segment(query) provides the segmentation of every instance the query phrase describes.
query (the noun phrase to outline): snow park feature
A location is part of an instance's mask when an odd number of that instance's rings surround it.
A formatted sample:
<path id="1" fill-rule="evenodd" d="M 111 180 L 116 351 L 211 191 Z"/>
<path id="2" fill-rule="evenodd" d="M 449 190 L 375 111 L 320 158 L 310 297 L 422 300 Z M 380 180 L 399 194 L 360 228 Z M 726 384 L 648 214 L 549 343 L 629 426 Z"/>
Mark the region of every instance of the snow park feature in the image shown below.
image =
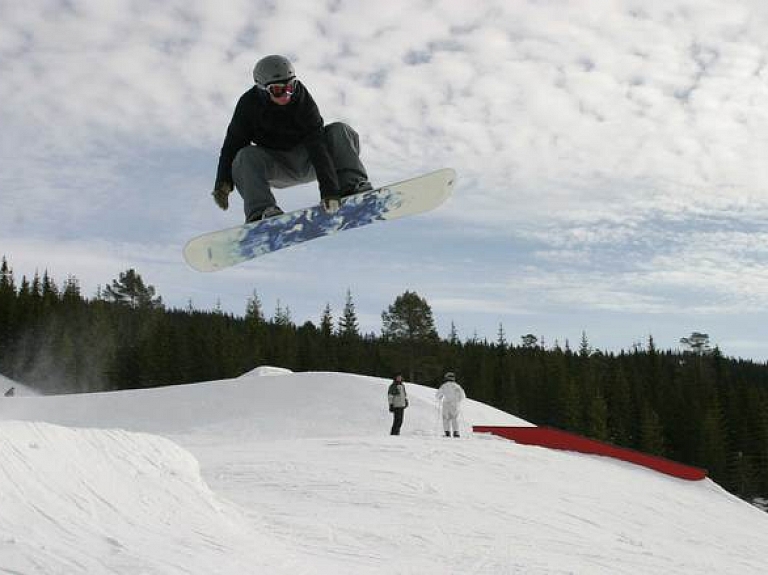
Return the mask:
<path id="1" fill-rule="evenodd" d="M 489 433 L 512 440 L 518 443 L 589 454 L 601 455 L 643 466 L 679 478 L 694 481 L 703 479 L 708 475 L 705 470 L 673 461 L 663 457 L 655 456 L 631 449 L 621 447 L 561 430 L 543 426 L 533 427 L 514 427 L 477 425 L 472 427 L 475 433 Z"/>
<path id="2" fill-rule="evenodd" d="M 710 479 L 686 481 L 614 459 L 521 444 L 470 429 L 475 425 L 533 427 L 529 422 L 470 399 L 463 403 L 461 439 L 443 438 L 436 415 L 435 389 L 406 382 L 409 403 L 400 437 L 388 436 L 391 418 L 387 408 L 388 379 L 339 373 L 295 372 L 265 366 L 234 379 L 147 389 L 53 396 L 0 397 L 0 573 L 41 574 L 271 574 L 447 574 L 622 575 L 727 573 L 762 575 L 768 571 L 768 515 L 722 489 Z"/>

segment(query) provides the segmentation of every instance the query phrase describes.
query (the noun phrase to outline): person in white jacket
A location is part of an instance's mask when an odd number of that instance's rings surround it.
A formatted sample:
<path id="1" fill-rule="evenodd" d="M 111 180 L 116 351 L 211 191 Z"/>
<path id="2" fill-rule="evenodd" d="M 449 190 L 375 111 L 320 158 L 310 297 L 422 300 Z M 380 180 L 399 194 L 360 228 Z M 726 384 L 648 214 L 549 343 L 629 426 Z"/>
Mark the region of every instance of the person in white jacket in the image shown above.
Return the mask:
<path id="1" fill-rule="evenodd" d="M 446 437 L 450 437 L 452 432 L 454 437 L 460 437 L 458 421 L 460 410 L 460 405 L 466 397 L 464 390 L 455 380 L 455 374 L 452 372 L 447 372 L 444 377 L 444 382 L 438 390 L 436 394 L 437 401 L 442 402 L 442 412 L 443 426 Z"/>

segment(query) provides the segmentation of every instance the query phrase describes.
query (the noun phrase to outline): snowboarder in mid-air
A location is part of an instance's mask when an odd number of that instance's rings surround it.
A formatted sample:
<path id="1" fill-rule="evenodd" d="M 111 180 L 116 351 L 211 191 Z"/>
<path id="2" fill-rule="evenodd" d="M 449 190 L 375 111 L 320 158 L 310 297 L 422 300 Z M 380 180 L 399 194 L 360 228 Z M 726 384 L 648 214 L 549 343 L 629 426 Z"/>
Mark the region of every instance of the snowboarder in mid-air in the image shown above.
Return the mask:
<path id="1" fill-rule="evenodd" d="M 466 397 L 464 390 L 456 381 L 454 372 L 447 372 L 444 377 L 444 382 L 438 390 L 436 394 L 436 399 L 442 402 L 442 410 L 443 428 L 446 436 L 450 438 L 452 430 L 453 437 L 460 437 L 458 421 L 461 403 Z"/>
<path id="2" fill-rule="evenodd" d="M 246 223 L 283 214 L 277 204 L 271 188 L 283 188 L 314 181 L 318 182 L 322 205 L 327 213 L 336 213 L 343 197 L 372 189 L 366 170 L 359 157 L 359 136 L 349 125 L 339 122 L 325 125 L 315 102 L 306 87 L 297 79 L 293 64 L 284 56 L 272 55 L 263 58 L 256 63 L 253 73 L 255 85 L 241 96 L 237 104 L 221 150 L 213 196 L 220 209 L 228 209 L 230 194 L 235 186 L 243 198 Z"/>
<path id="3" fill-rule="evenodd" d="M 359 137 L 352 127 L 340 122 L 325 125 L 317 106 L 307 89 L 297 78 L 292 62 L 282 56 L 272 55 L 257 61 L 253 74 L 255 85 L 240 97 L 222 145 L 213 195 L 216 204 L 225 211 L 229 206 L 229 196 L 236 187 L 243 199 L 246 224 L 206 233 L 193 238 L 186 243 L 183 250 L 184 258 L 191 267 L 199 271 L 216 271 L 293 246 L 342 231 L 423 213 L 436 208 L 450 196 L 456 180 L 456 170 L 444 168 L 373 189 L 359 154 Z M 288 187 L 317 180 L 320 192 L 321 203 L 284 213 L 278 205 L 271 189 Z"/>

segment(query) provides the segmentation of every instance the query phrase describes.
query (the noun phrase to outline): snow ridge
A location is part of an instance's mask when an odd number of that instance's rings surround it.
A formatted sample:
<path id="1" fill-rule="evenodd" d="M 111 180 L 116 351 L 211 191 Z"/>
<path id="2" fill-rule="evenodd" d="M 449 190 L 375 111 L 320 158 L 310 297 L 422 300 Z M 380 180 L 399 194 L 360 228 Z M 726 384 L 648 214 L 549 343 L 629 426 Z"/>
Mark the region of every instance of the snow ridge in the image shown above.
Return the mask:
<path id="1" fill-rule="evenodd" d="M 115 430 L 66 428 L 43 423 L 0 421 L 0 566 L 13 573 L 82 573 L 185 572 L 180 568 L 193 555 L 202 572 L 213 572 L 217 569 L 246 571 L 261 562 L 255 553 L 244 553 L 261 539 L 235 508 L 215 495 L 202 480 L 198 463 L 189 453 L 167 439 L 152 435 Z M 159 543 L 164 549 L 162 554 L 152 553 Z"/>

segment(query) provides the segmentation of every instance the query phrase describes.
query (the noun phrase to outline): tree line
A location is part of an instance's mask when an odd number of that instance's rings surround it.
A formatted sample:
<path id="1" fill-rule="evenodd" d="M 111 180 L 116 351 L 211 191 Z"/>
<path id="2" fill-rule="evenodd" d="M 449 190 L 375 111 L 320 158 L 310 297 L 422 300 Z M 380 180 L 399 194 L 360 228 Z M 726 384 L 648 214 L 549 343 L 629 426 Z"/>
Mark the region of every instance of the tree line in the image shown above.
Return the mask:
<path id="1" fill-rule="evenodd" d="M 439 386 L 444 371 L 454 370 L 469 396 L 539 425 L 548 425 L 708 469 L 712 479 L 744 498 L 768 496 L 768 365 L 724 357 L 717 347 L 710 348 L 706 334 L 695 333 L 681 341 L 689 347 L 684 351 L 656 349 L 652 336 L 645 345 L 616 353 L 592 349 L 585 334 L 577 349 L 558 345 L 546 347 L 532 333 L 519 336 L 519 343 L 509 342 L 502 324 L 494 342 L 475 337 L 461 341 L 453 324 L 448 338 L 439 338 L 429 303 L 415 292 L 406 291 L 382 312 L 381 334 L 361 334 L 352 293 L 348 290 L 343 311 L 335 318 L 329 303 L 319 314 L 318 321 L 295 325 L 289 307 L 280 304 L 268 318 L 256 291 L 247 301 L 242 317 L 216 310 L 170 309 L 135 270 L 128 270 L 90 298 L 82 296 L 78 280 L 70 275 L 60 287 L 46 273 L 17 281 L 5 258 L 0 267 L 0 373 L 48 393 L 90 392 L 179 384 L 235 377 L 261 364 L 274 365 L 297 371 L 341 371 L 389 378 L 400 371 L 409 381 L 430 386 Z"/>

